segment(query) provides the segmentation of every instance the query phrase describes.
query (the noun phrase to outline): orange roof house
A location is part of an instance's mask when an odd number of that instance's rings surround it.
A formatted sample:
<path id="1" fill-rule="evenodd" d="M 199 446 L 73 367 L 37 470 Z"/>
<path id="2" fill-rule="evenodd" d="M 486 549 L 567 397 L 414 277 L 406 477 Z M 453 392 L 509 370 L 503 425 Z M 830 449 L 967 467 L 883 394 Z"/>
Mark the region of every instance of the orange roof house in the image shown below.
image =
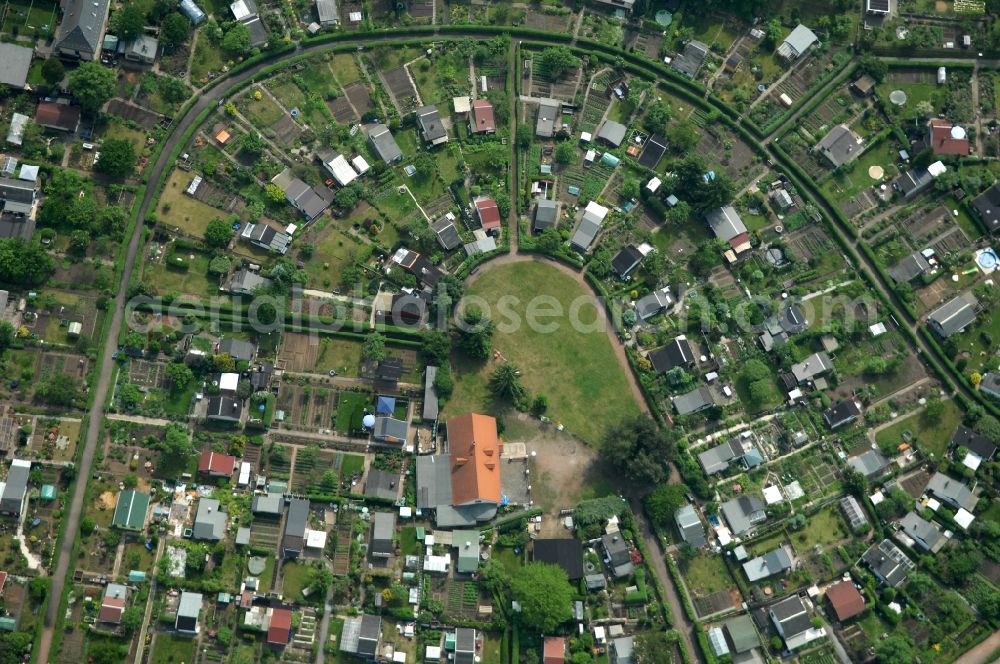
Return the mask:
<path id="1" fill-rule="evenodd" d="M 452 505 L 457 506 L 487 503 L 499 505 L 501 501 L 500 458 L 502 446 L 498 438 L 495 418 L 483 414 L 469 413 L 448 420 L 447 427 L 451 461 Z"/>
<path id="2" fill-rule="evenodd" d="M 210 451 L 206 451 L 201 456 L 199 462 L 199 472 L 213 476 L 222 477 L 231 477 L 234 473 L 236 468 L 237 460 L 234 456 L 217 453 Z"/>
<path id="3" fill-rule="evenodd" d="M 970 154 L 970 142 L 967 136 L 967 132 L 962 127 L 954 125 L 950 121 L 935 118 L 928 122 L 931 148 L 935 155 L 951 155 L 966 156 Z"/>
<path id="4" fill-rule="evenodd" d="M 501 224 L 501 218 L 497 202 L 493 198 L 486 197 L 475 200 L 475 207 L 478 218 L 483 228 L 487 231 L 500 228 Z"/>
<path id="5" fill-rule="evenodd" d="M 493 105 L 487 99 L 476 99 L 471 103 L 470 126 L 471 133 L 482 133 L 491 134 L 496 132 L 495 118 Z"/>
<path id="6" fill-rule="evenodd" d="M 232 137 L 229 131 L 225 129 L 221 129 L 216 135 L 215 138 L 220 144 L 224 144 Z"/>
<path id="7" fill-rule="evenodd" d="M 839 620 L 844 621 L 861 613 L 866 609 L 864 599 L 851 581 L 842 581 L 827 588 L 826 596 Z"/>
<path id="8" fill-rule="evenodd" d="M 548 636 L 544 638 L 543 653 L 543 664 L 564 664 L 566 652 L 566 639 L 563 637 L 556 637 Z"/>
<path id="9" fill-rule="evenodd" d="M 271 645 L 285 646 L 289 643 L 292 623 L 292 611 L 282 608 L 275 608 L 272 612 L 267 633 L 267 643 Z"/>

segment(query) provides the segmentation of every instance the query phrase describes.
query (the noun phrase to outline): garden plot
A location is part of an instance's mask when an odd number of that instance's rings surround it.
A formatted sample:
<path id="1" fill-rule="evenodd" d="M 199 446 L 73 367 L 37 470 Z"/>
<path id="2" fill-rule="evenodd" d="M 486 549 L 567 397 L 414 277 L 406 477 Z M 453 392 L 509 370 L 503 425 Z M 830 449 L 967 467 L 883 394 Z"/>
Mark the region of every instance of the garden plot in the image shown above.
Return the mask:
<path id="1" fill-rule="evenodd" d="M 839 205 L 840 210 L 848 219 L 852 219 L 877 206 L 878 202 L 868 188 L 854 194 L 853 197 L 842 199 Z"/>
<path id="2" fill-rule="evenodd" d="M 782 136 L 779 141 L 782 147 L 789 155 L 792 160 L 796 163 L 814 180 L 818 180 L 829 172 L 810 152 L 811 145 L 804 136 L 795 131 Z"/>
<path id="3" fill-rule="evenodd" d="M 262 519 L 255 519 L 252 524 L 251 529 L 251 546 L 256 549 L 275 550 L 281 537 L 281 532 L 280 523 L 276 521 L 273 522 Z"/>
<path id="4" fill-rule="evenodd" d="M 230 193 L 208 181 L 203 180 L 192 198 L 212 207 L 226 212 L 232 214 L 241 214 L 246 205 L 242 197 Z"/>
<path id="5" fill-rule="evenodd" d="M 333 337 L 319 337 L 296 333 L 288 333 L 283 335 L 279 358 L 284 363 L 286 372 L 301 373 L 316 372 L 324 374 L 335 369 L 340 375 L 356 376 L 361 356 L 361 343 L 353 340 Z"/>
<path id="6" fill-rule="evenodd" d="M 846 111 L 854 106 L 854 97 L 848 86 L 846 85 L 831 92 L 827 98 L 817 107 L 802 119 L 801 126 L 815 136 L 824 128 L 833 124 L 834 120 L 845 114 Z"/>
<path id="7" fill-rule="evenodd" d="M 552 79 L 537 60 L 532 59 L 530 72 L 528 72 L 529 85 L 525 88 L 529 90 L 529 95 L 538 98 L 553 98 L 569 103 L 573 102 L 582 78 L 582 70 L 578 70 L 571 75 L 565 75 L 557 79 Z"/>
<path id="8" fill-rule="evenodd" d="M 538 11 L 530 8 L 525 14 L 524 23 L 528 28 L 539 30 L 550 33 L 566 33 L 570 31 L 570 22 L 573 15 L 569 13 L 563 14 L 550 14 Z"/>
<path id="9" fill-rule="evenodd" d="M 108 105 L 108 114 L 119 117 L 137 124 L 147 131 L 157 126 L 163 120 L 167 120 L 162 115 L 138 106 L 131 104 L 119 99 L 112 99 Z"/>
<path id="10" fill-rule="evenodd" d="M 697 612 L 702 617 L 714 614 L 721 611 L 738 607 L 740 600 L 739 593 L 721 556 L 702 551 L 698 555 L 688 560 L 681 560 L 679 564 L 680 570 Z"/>
<path id="11" fill-rule="evenodd" d="M 586 102 L 580 116 L 580 130 L 595 133 L 610 103 L 610 100 L 606 92 L 607 86 L 611 81 L 611 75 L 608 71 L 592 79 Z"/>
<path id="12" fill-rule="evenodd" d="M 328 109 L 338 123 L 343 124 L 349 124 L 358 120 L 359 118 L 354 109 L 349 98 L 344 94 L 331 101 L 326 102 Z"/>
<path id="13" fill-rule="evenodd" d="M 744 142 L 729 134 L 719 135 L 711 127 L 707 126 L 707 120 L 697 111 L 692 117 L 695 123 L 703 127 L 704 130 L 695 151 L 704 156 L 709 163 L 716 162 L 721 164 L 738 189 L 742 188 L 751 178 L 750 166 L 754 164 L 755 158 L 753 150 Z"/>
<path id="14" fill-rule="evenodd" d="M 58 373 L 66 374 L 83 384 L 88 368 L 88 360 L 84 356 L 62 353 L 44 353 L 39 363 L 38 377 L 43 378 Z"/>
<path id="15" fill-rule="evenodd" d="M 409 4 L 408 13 L 413 19 L 431 21 L 434 16 L 434 4 L 436 0 L 414 0 Z"/>
<path id="16" fill-rule="evenodd" d="M 831 251 L 834 247 L 833 242 L 822 229 L 815 226 L 809 226 L 786 236 L 785 241 L 792 250 L 795 256 L 804 261 L 809 261 L 817 259 Z"/>
<path id="17" fill-rule="evenodd" d="M 363 115 L 376 109 L 371 96 L 370 89 L 361 83 L 353 83 L 344 88 L 345 95 L 349 98 L 351 103 L 359 114 Z"/>
<path id="18" fill-rule="evenodd" d="M 129 365 L 129 382 L 137 386 L 154 389 L 162 389 L 166 383 L 165 372 L 165 364 L 158 362 L 153 362 L 142 359 L 132 359 Z"/>
<path id="19" fill-rule="evenodd" d="M 328 429 L 332 427 L 334 410 L 336 402 L 336 393 L 327 388 L 309 385 L 301 386 L 286 381 L 279 388 L 277 407 L 285 412 L 283 428 L 296 428 L 309 430 L 316 429 Z"/>
<path id="20" fill-rule="evenodd" d="M 380 71 L 380 75 L 395 103 L 402 113 L 412 109 L 417 105 L 417 92 L 411 79 L 405 67 L 398 67 L 385 71 Z"/>
<path id="21" fill-rule="evenodd" d="M 345 454 L 327 450 L 321 450 L 315 447 L 300 448 L 296 456 L 292 474 L 291 487 L 293 493 L 306 494 L 313 492 L 324 493 L 332 493 L 341 490 L 345 481 L 349 487 L 353 474 L 345 476 L 341 473 Z M 327 477 L 326 472 L 333 472 L 331 476 Z"/>
<path id="22" fill-rule="evenodd" d="M 838 52 L 831 50 L 825 53 L 806 57 L 804 61 L 795 65 L 795 69 L 770 91 L 770 100 L 776 105 L 784 109 L 784 104 L 780 101 L 781 94 L 787 94 L 795 103 L 807 95 L 817 82 L 824 74 L 827 68 L 834 60 Z"/>
<path id="23" fill-rule="evenodd" d="M 651 60 L 658 61 L 664 38 L 661 33 L 641 33 L 636 39 L 634 43 L 634 50 L 643 54 Z"/>

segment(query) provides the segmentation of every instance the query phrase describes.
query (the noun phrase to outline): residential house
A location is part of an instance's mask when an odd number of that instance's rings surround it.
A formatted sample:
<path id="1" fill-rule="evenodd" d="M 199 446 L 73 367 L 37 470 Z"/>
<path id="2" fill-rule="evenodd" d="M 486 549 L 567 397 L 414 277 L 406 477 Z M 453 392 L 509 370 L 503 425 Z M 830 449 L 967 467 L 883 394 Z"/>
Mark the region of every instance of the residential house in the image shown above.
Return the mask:
<path id="1" fill-rule="evenodd" d="M 20 516 L 26 505 L 27 494 L 31 465 L 31 461 L 14 458 L 9 466 L 6 481 L 0 483 L 0 514 L 16 517 Z"/>
<path id="2" fill-rule="evenodd" d="M 637 161 L 642 166 L 649 169 L 655 169 L 665 153 L 667 148 L 667 142 L 665 138 L 659 134 L 653 134 L 645 143 Z"/>
<path id="3" fill-rule="evenodd" d="M 106 587 L 102 599 L 97 618 L 98 622 L 103 624 L 116 626 L 120 625 L 122 616 L 126 606 L 128 590 L 124 585 L 117 583 L 108 583 Z"/>
<path id="4" fill-rule="evenodd" d="M 304 547 L 309 514 L 309 500 L 294 497 L 288 504 L 288 509 L 282 541 L 282 554 L 284 558 L 296 558 L 302 551 Z"/>
<path id="5" fill-rule="evenodd" d="M 733 438 L 726 442 L 699 453 L 698 460 L 706 474 L 710 476 L 726 470 L 732 462 L 741 461 L 748 468 L 755 467 L 763 463 L 763 458 L 758 449 L 753 443 L 753 439 L 740 436 Z"/>
<path id="6" fill-rule="evenodd" d="M 533 230 L 537 233 L 551 227 L 555 226 L 558 218 L 559 205 L 556 201 L 545 199 L 539 199 L 535 206 Z"/>
<path id="7" fill-rule="evenodd" d="M 51 102 L 40 102 L 36 108 L 35 117 L 35 122 L 44 128 L 71 133 L 76 133 L 79 127 L 82 111 L 79 106 L 72 106 L 67 103 Z"/>
<path id="8" fill-rule="evenodd" d="M 933 118 L 928 123 L 928 143 L 935 155 L 956 156 L 968 156 L 970 152 L 970 143 L 966 130 L 962 127 L 954 124 L 950 121 L 938 118 Z"/>
<path id="9" fill-rule="evenodd" d="M 609 664 L 633 664 L 634 660 L 633 656 L 634 650 L 634 638 L 631 636 L 622 636 L 616 638 L 611 641 L 608 653 L 608 658 Z"/>
<path id="10" fill-rule="evenodd" d="M 596 135 L 596 139 L 611 147 L 619 147 L 625 139 L 627 128 L 624 124 L 613 120 L 605 120 Z"/>
<path id="11" fill-rule="evenodd" d="M 856 532 L 861 528 L 868 525 L 868 519 L 862 507 L 854 496 L 846 496 L 838 502 L 851 530 Z"/>
<path id="12" fill-rule="evenodd" d="M 825 596 L 839 621 L 843 622 L 860 614 L 865 610 L 865 600 L 852 581 L 845 580 L 827 587 Z"/>
<path id="13" fill-rule="evenodd" d="M 270 619 L 267 631 L 266 641 L 269 646 L 285 647 L 291 640 L 292 621 L 293 615 L 292 611 L 286 608 L 279 608 L 270 608 Z"/>
<path id="14" fill-rule="evenodd" d="M 201 594 L 182 590 L 179 602 L 175 622 L 175 629 L 180 632 L 195 635 L 200 632 L 199 618 L 202 607 L 203 599 Z"/>
<path id="15" fill-rule="evenodd" d="M 784 641 L 788 650 L 795 650 L 813 641 L 826 636 L 826 632 L 821 628 L 814 628 L 807 610 L 801 599 L 798 595 L 792 595 L 769 607 L 768 613 L 775 628 Z"/>
<path id="16" fill-rule="evenodd" d="M 584 577 L 583 554 L 583 545 L 578 539 L 560 538 L 558 539 L 534 539 L 532 553 L 533 561 L 556 565 L 562 568 L 572 583 Z"/>
<path id="17" fill-rule="evenodd" d="M 424 142 L 434 146 L 448 142 L 448 137 L 447 132 L 441 120 L 440 114 L 438 110 L 435 106 L 429 105 L 416 110 L 415 112 L 416 120 L 421 132 Z"/>
<path id="18" fill-rule="evenodd" d="M 94 60 L 100 54 L 105 32 L 109 8 L 109 0 L 63 0 L 61 4 L 62 16 L 56 31 L 53 53 L 62 59 L 79 60 Z"/>
<path id="19" fill-rule="evenodd" d="M 739 656 L 744 653 L 748 653 L 754 649 L 760 647 L 761 643 L 751 617 L 745 614 L 725 621 L 723 624 L 731 652 L 736 654 L 733 659 L 734 662 L 742 662 L 746 664 L 750 664 L 753 660 Z"/>
<path id="20" fill-rule="evenodd" d="M 472 628 L 457 628 L 455 631 L 455 647 L 453 664 L 475 664 L 476 658 L 476 647 L 477 637 L 476 630 Z"/>
<path id="21" fill-rule="evenodd" d="M 695 40 L 690 40 L 684 46 L 682 51 L 674 57 L 670 64 L 673 69 L 679 73 L 690 78 L 694 79 L 706 59 L 710 49 L 705 43 Z"/>
<path id="22" fill-rule="evenodd" d="M 476 530 L 453 530 L 452 535 L 452 547 L 456 549 L 457 564 L 455 568 L 456 572 L 462 574 L 474 574 L 478 572 L 480 556 L 480 532 Z"/>
<path id="23" fill-rule="evenodd" d="M 874 544 L 863 554 L 862 559 L 869 567 L 877 578 L 884 584 L 891 587 L 897 587 L 904 582 L 909 571 L 915 567 L 914 563 L 894 544 L 887 539 L 883 539 L 880 543 Z"/>
<path id="24" fill-rule="evenodd" d="M 269 288 L 273 282 L 270 278 L 263 277 L 258 273 L 244 268 L 236 271 L 231 275 L 226 284 L 224 289 L 233 294 L 238 295 L 251 295 L 262 289 Z"/>
<path id="25" fill-rule="evenodd" d="M 766 520 L 765 504 L 757 495 L 745 495 L 727 501 L 720 506 L 720 510 L 732 534 L 737 537 L 743 536 L 751 531 L 754 526 Z"/>
<path id="26" fill-rule="evenodd" d="M 612 9 L 619 10 L 627 14 L 633 9 L 636 0 L 590 0 L 593 4 Z"/>
<path id="27" fill-rule="evenodd" d="M 398 265 L 404 270 L 416 277 L 418 281 L 425 290 L 433 290 L 443 276 L 443 272 L 426 258 L 420 254 L 401 246 L 391 258 L 392 262 Z"/>
<path id="28" fill-rule="evenodd" d="M 980 463 L 991 460 L 996 452 L 997 448 L 989 438 L 966 427 L 960 425 L 956 429 L 951 440 L 951 446 L 954 448 L 964 447 L 970 455 L 975 455 L 978 459 Z M 982 392 L 986 377 L 980 384 L 980 389 Z"/>
<path id="29" fill-rule="evenodd" d="M 970 203 L 971 206 L 990 231 L 995 234 L 1000 232 L 1000 182 L 992 186 L 984 192 L 973 199 Z"/>
<path id="30" fill-rule="evenodd" d="M 364 495 L 385 500 L 395 501 L 399 494 L 400 474 L 396 472 L 381 470 L 375 468 L 371 468 L 366 476 L 364 487 Z"/>
<path id="31" fill-rule="evenodd" d="M 463 244 L 455 222 L 455 217 L 453 213 L 449 212 L 430 224 L 431 229 L 434 233 L 440 246 L 446 251 L 450 251 Z"/>
<path id="32" fill-rule="evenodd" d="M 976 311 L 979 302 L 971 295 L 960 295 L 934 311 L 929 315 L 927 321 L 932 330 L 942 339 L 946 339 L 955 334 L 962 331 L 975 322 L 977 316 Z"/>
<path id="33" fill-rule="evenodd" d="M 759 338 L 762 348 L 769 353 L 775 347 L 784 344 L 792 337 L 803 332 L 808 329 L 808 322 L 803 311 L 797 303 L 790 302 L 781 306 L 778 314 L 768 317 L 763 324 Z"/>
<path id="34" fill-rule="evenodd" d="M 585 209 L 579 225 L 570 241 L 571 247 L 582 253 L 587 252 L 590 248 L 599 232 L 604 220 L 609 212 L 608 208 L 601 205 L 594 201 L 589 201 Z"/>
<path id="35" fill-rule="evenodd" d="M 206 414 L 206 419 L 214 421 L 232 424 L 238 424 L 242 421 L 243 407 L 243 401 L 229 396 L 213 396 L 208 399 Z"/>
<path id="36" fill-rule="evenodd" d="M 833 364 L 826 352 L 821 351 L 813 354 L 801 362 L 792 365 L 791 372 L 799 384 L 805 384 L 812 383 L 819 377 L 827 373 L 833 369 Z"/>
<path id="37" fill-rule="evenodd" d="M 255 518 L 268 518 L 279 519 L 283 511 L 284 505 L 283 495 L 278 492 L 271 492 L 264 494 L 258 494 L 253 496 L 251 507 L 251 511 Z"/>
<path id="38" fill-rule="evenodd" d="M 877 479 L 883 475 L 889 467 L 890 463 L 878 450 L 870 449 L 859 455 L 851 457 L 847 460 L 847 464 L 853 469 L 864 476 L 867 480 L 871 481 Z"/>
<path id="39" fill-rule="evenodd" d="M 697 549 L 705 546 L 707 543 L 705 528 L 693 506 L 688 503 L 674 512 L 674 520 L 683 541 L 689 545 Z"/>
<path id="40" fill-rule="evenodd" d="M 787 572 L 794 568 L 794 559 L 789 547 L 782 545 L 762 555 L 745 562 L 743 568 L 748 580 L 752 583 Z"/>
<path id="41" fill-rule="evenodd" d="M 192 532 L 192 538 L 196 540 L 217 541 L 224 539 L 227 525 L 227 514 L 221 511 L 219 501 L 215 499 L 202 497 L 199 501 Z"/>
<path id="42" fill-rule="evenodd" d="M 870 96 L 875 89 L 877 82 L 874 78 L 867 74 L 864 74 L 851 84 L 851 89 L 856 93 L 864 97 Z"/>
<path id="43" fill-rule="evenodd" d="M 904 200 L 910 200 L 914 198 L 919 194 L 927 190 L 933 182 L 934 177 L 928 168 L 917 168 L 909 170 L 902 174 L 894 181 L 893 185 L 901 194 Z"/>
<path id="44" fill-rule="evenodd" d="M 385 164 L 390 165 L 399 161 L 402 159 L 402 152 L 387 126 L 383 124 L 374 124 L 368 131 L 368 137 L 375 151 Z"/>
<path id="45" fill-rule="evenodd" d="M 910 254 L 888 269 L 888 273 L 892 279 L 898 283 L 908 283 L 921 276 L 930 270 L 930 265 L 922 252 L 917 251 Z"/>
<path id="46" fill-rule="evenodd" d="M 33 49 L 15 44 L 14 43 L 0 43 L 0 83 L 15 89 L 24 89 L 27 85 L 27 78 L 33 56 Z"/>
<path id="47" fill-rule="evenodd" d="M 366 660 L 375 660 L 377 655 L 382 632 L 382 620 L 380 616 L 361 614 L 363 615 L 349 617 L 344 620 L 339 646 L 340 651 Z"/>
<path id="48" fill-rule="evenodd" d="M 694 350 L 690 342 L 685 335 L 680 335 L 666 345 L 650 353 L 648 358 L 656 372 L 665 373 L 675 368 L 690 370 L 695 366 L 696 358 Z"/>
<path id="49" fill-rule="evenodd" d="M 390 417 L 384 416 L 376 418 L 372 436 L 374 441 L 393 444 L 406 445 L 408 437 L 408 427 L 407 422 Z"/>
<path id="50" fill-rule="evenodd" d="M 133 489 L 128 489 L 119 493 L 111 525 L 119 529 L 141 532 L 145 527 L 147 513 L 150 502 L 150 495 L 138 492 Z"/>
<path id="51" fill-rule="evenodd" d="M 560 118 L 561 101 L 553 99 L 542 99 L 539 103 L 538 113 L 536 121 L 535 135 L 544 138 L 551 138 L 561 129 Z"/>
<path id="52" fill-rule="evenodd" d="M 639 266 L 644 256 L 641 250 L 633 244 L 629 244 L 622 248 L 615 256 L 612 261 L 612 269 L 617 276 L 623 280 L 628 280 L 632 274 Z"/>
<path id="53" fill-rule="evenodd" d="M 237 457 L 219 453 L 212 451 L 206 451 L 200 456 L 198 469 L 200 473 L 213 477 L 218 477 L 231 478 L 235 472 L 238 464 Z"/>
<path id="54" fill-rule="evenodd" d="M 318 23 L 323 27 L 336 26 L 339 22 L 339 12 L 336 0 L 315 0 L 315 5 L 317 12 Z"/>
<path id="55" fill-rule="evenodd" d="M 266 45 L 269 37 L 269 33 L 261 21 L 257 8 L 253 0 L 235 0 L 230 6 L 230 10 L 236 20 L 246 26 L 250 35 L 250 41 L 251 47 L 258 48 Z"/>
<path id="56" fill-rule="evenodd" d="M 678 415 L 689 415 L 711 407 L 717 405 L 715 397 L 713 393 L 708 387 L 703 386 L 695 389 L 685 394 L 677 396 L 672 399 L 672 404 Z"/>
<path id="57" fill-rule="evenodd" d="M 941 472 L 936 472 L 930 479 L 924 490 L 925 494 L 929 494 L 956 509 L 964 509 L 972 513 L 978 501 L 978 497 L 974 493 L 965 483 L 950 477 Z"/>
<path id="58" fill-rule="evenodd" d="M 845 124 L 835 125 L 816 145 L 817 151 L 828 159 L 833 168 L 839 168 L 857 158 L 863 152 L 863 140 Z"/>
<path id="59" fill-rule="evenodd" d="M 153 65 L 155 62 L 159 47 L 157 39 L 149 35 L 142 34 L 127 42 L 121 43 L 121 51 L 125 61 L 132 63 L 142 65 Z"/>
<path id="60" fill-rule="evenodd" d="M 626 541 L 621 533 L 617 532 L 607 533 L 601 537 L 601 546 L 604 553 L 604 561 L 611 571 L 615 578 L 622 578 L 630 575 L 635 571 L 631 556 L 631 552 Z"/>
<path id="61" fill-rule="evenodd" d="M 936 553 L 943 547 L 947 540 L 935 524 L 924 519 L 916 513 L 911 511 L 904 516 L 899 523 L 902 531 L 910 540 L 909 545 L 932 554 Z"/>
<path id="62" fill-rule="evenodd" d="M 662 312 L 668 307 L 672 305 L 673 301 L 669 291 L 669 287 L 664 287 L 655 290 L 636 301 L 635 306 L 635 310 L 638 318 L 643 321 L 646 321 Z"/>
<path id="63" fill-rule="evenodd" d="M 493 104 L 486 99 L 476 99 L 471 102 L 469 121 L 470 134 L 492 134 L 496 132 L 496 127 Z"/>
<path id="64" fill-rule="evenodd" d="M 357 179 L 359 175 L 344 155 L 328 149 L 318 151 L 317 157 L 328 174 L 342 187 L 346 186 Z"/>
<path id="65" fill-rule="evenodd" d="M 292 239 L 290 235 L 276 230 L 271 226 L 265 223 L 247 223 L 243 228 L 240 236 L 243 240 L 263 249 L 284 255 L 287 251 Z"/>
<path id="66" fill-rule="evenodd" d="M 730 205 L 718 208 L 710 212 L 706 216 L 707 222 L 716 237 L 728 243 L 736 254 L 743 253 L 751 249 L 747 228 L 734 207 Z"/>
<path id="67" fill-rule="evenodd" d="M 867 14 L 883 17 L 888 16 L 890 12 L 890 0 L 865 0 L 865 10 Z"/>
<path id="68" fill-rule="evenodd" d="M 447 424 L 449 453 L 438 455 L 422 455 L 417 457 L 417 508 L 425 510 L 433 510 L 436 524 L 440 527 L 457 527 L 470 526 L 493 518 L 501 502 L 500 479 L 500 455 L 503 450 L 496 433 L 496 419 L 483 415 L 470 413 L 450 419 Z"/>
<path id="69" fill-rule="evenodd" d="M 476 200 L 474 203 L 476 217 L 483 229 L 492 233 L 498 233 L 501 226 L 501 217 L 498 205 L 495 199 L 488 197 L 483 197 Z"/>
<path id="70" fill-rule="evenodd" d="M 329 206 L 332 202 L 332 192 L 328 189 L 323 190 L 318 187 L 311 187 L 300 179 L 294 176 L 291 170 L 287 168 L 272 178 L 271 182 L 279 187 L 283 192 L 288 203 L 297 209 L 307 220 L 311 221 L 321 215 Z"/>
<path id="71" fill-rule="evenodd" d="M 376 309 L 375 314 L 376 324 L 389 324 L 401 327 L 408 327 L 421 326 L 425 323 L 428 313 L 426 300 L 418 293 L 402 291 L 393 294 L 389 310 Z"/>
<path id="72" fill-rule="evenodd" d="M 244 361 L 248 362 L 252 360 L 256 352 L 256 348 L 253 343 L 231 337 L 224 337 L 219 343 L 218 354 L 225 354 L 231 356 L 238 362 Z"/>
<path id="73" fill-rule="evenodd" d="M 823 416 L 824 421 L 830 429 L 835 429 L 853 422 L 861 416 L 862 412 L 860 403 L 854 400 L 844 400 L 837 403 L 824 411 Z"/>
<path id="74" fill-rule="evenodd" d="M 777 48 L 777 56 L 788 64 L 800 57 L 819 41 L 815 34 L 805 26 L 799 23 Z"/>
<path id="75" fill-rule="evenodd" d="M 379 558 L 389 558 L 394 554 L 395 548 L 393 542 L 395 530 L 395 514 L 391 512 L 376 512 L 372 514 L 372 521 L 373 525 L 369 549 L 369 553 L 372 557 Z"/>

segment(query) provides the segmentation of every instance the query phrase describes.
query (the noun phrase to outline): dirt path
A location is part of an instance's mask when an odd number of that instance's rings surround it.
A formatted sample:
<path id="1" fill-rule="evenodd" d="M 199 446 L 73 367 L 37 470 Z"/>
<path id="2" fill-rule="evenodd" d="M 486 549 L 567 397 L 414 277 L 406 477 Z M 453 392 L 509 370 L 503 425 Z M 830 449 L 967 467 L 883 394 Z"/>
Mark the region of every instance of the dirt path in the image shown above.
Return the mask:
<path id="1" fill-rule="evenodd" d="M 467 288 L 484 274 L 499 267 L 516 263 L 531 261 L 545 263 L 571 277 L 586 291 L 593 293 L 593 290 L 581 272 L 572 269 L 554 260 L 532 255 L 508 253 L 484 264 L 473 274 L 466 281 Z M 647 403 L 629 363 L 624 347 L 618 338 L 613 326 L 608 318 L 606 307 L 596 307 L 600 321 L 606 331 L 610 343 L 616 358 L 625 375 L 631 391 L 636 402 L 644 414 L 650 414 Z"/>

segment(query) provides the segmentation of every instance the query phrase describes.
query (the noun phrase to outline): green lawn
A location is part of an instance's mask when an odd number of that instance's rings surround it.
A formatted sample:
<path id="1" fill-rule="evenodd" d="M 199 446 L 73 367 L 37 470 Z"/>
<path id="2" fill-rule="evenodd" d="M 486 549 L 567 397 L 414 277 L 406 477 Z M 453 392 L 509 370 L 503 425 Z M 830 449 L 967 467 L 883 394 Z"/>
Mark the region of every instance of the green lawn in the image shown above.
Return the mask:
<path id="1" fill-rule="evenodd" d="M 354 55 L 350 53 L 341 53 L 333 56 L 330 66 L 334 74 L 341 85 L 346 86 L 358 81 L 361 79 L 361 72 L 356 59 Z"/>
<path id="2" fill-rule="evenodd" d="M 316 371 L 320 373 L 327 373 L 331 370 L 335 370 L 342 376 L 354 377 L 358 376 L 362 345 L 361 342 L 346 338 L 330 337 L 323 337 L 320 341 L 321 347 L 316 362 Z"/>
<path id="3" fill-rule="evenodd" d="M 195 655 L 195 640 L 167 633 L 159 633 L 154 640 L 151 664 L 180 664 L 184 662 L 192 662 Z"/>
<path id="4" fill-rule="evenodd" d="M 355 474 L 363 471 L 365 459 L 363 455 L 344 453 L 338 455 L 340 458 L 340 472 L 343 477 L 349 477 Z"/>
<path id="5" fill-rule="evenodd" d="M 793 544 L 800 555 L 805 555 L 816 545 L 826 547 L 847 537 L 848 533 L 836 506 L 831 506 L 809 517 L 805 528 L 800 531 L 790 534 Z"/>
<path id="6" fill-rule="evenodd" d="M 184 270 L 160 263 L 148 264 L 143 276 L 162 293 L 176 292 L 182 294 L 187 294 L 202 298 L 218 294 L 218 283 L 214 276 L 210 279 L 207 273 L 210 259 L 206 254 L 181 252 L 188 261 L 188 269 Z"/>
<path id="7" fill-rule="evenodd" d="M 694 595 L 703 597 L 716 592 L 728 590 L 734 586 L 732 579 L 721 556 L 710 554 L 706 552 L 701 552 L 696 557 L 682 564 L 683 577 L 690 592 Z"/>
<path id="8" fill-rule="evenodd" d="M 128 140 L 133 146 L 138 154 L 145 148 L 146 141 L 146 135 L 143 131 L 126 127 L 121 121 L 113 121 L 108 123 L 102 137 L 104 141 L 112 138 Z"/>
<path id="9" fill-rule="evenodd" d="M 171 174 L 160 196 L 157 213 L 160 223 L 167 227 L 176 227 L 193 236 L 200 238 L 204 236 L 204 228 L 211 219 L 223 216 L 223 212 L 184 193 L 194 176 L 178 169 Z"/>
<path id="10" fill-rule="evenodd" d="M 265 93 L 261 91 L 261 99 L 254 99 L 254 93 L 250 93 L 245 97 L 246 101 L 245 114 L 257 128 L 263 130 L 268 128 L 275 124 L 283 115 L 282 109 Z"/>
<path id="11" fill-rule="evenodd" d="M 291 562 L 284 564 L 281 570 L 282 587 L 281 592 L 282 596 L 288 601 L 295 601 L 301 599 L 302 595 L 302 590 L 308 586 L 312 575 L 312 568 L 307 565 Z"/>
<path id="12" fill-rule="evenodd" d="M 195 48 L 195 53 L 191 62 L 191 80 L 197 82 L 207 82 L 209 73 L 220 71 L 224 63 L 222 50 L 211 43 L 209 39 L 203 34 L 198 36 Z"/>
<path id="13" fill-rule="evenodd" d="M 422 544 L 416 540 L 416 527 L 407 527 L 400 530 L 399 542 L 400 550 L 403 555 L 416 555 L 420 550 Z"/>
<path id="14" fill-rule="evenodd" d="M 882 449 L 893 450 L 904 441 L 907 431 L 912 437 L 911 442 L 923 453 L 939 459 L 943 457 L 955 429 L 963 418 L 963 412 L 951 399 L 944 402 L 944 412 L 937 420 L 932 421 L 922 413 L 907 418 L 879 432 L 876 436 L 876 441 Z"/>
<path id="15" fill-rule="evenodd" d="M 594 306 L 601 306 L 575 280 L 545 263 L 523 262 L 492 269 L 482 275 L 468 290 L 469 295 L 484 299 L 500 326 L 494 338 L 494 348 L 521 369 L 524 386 L 533 394 L 545 394 L 549 401 L 548 416 L 588 442 L 596 443 L 609 425 L 638 410 L 622 368 L 618 363 L 604 329 L 575 329 L 568 314 L 575 299 L 583 298 L 574 318 L 586 325 L 595 318 Z M 485 384 L 498 362 L 490 361 L 485 363 L 460 363 L 455 372 L 455 396 L 444 408 L 448 416 L 472 410 L 498 411 L 487 397 Z M 540 301 L 534 309 L 555 311 L 555 316 L 537 317 L 535 325 L 525 323 L 525 312 L 530 300 L 542 295 L 552 308 Z M 498 315 L 496 305 L 501 296 L 505 298 L 504 316 Z M 522 324 L 510 325 L 515 316 Z"/>
<path id="16" fill-rule="evenodd" d="M 885 139 L 878 143 L 868 147 L 862 155 L 853 162 L 843 167 L 823 182 L 822 187 L 829 195 L 832 200 L 841 200 L 854 197 L 861 192 L 880 182 L 871 178 L 868 172 L 869 168 L 874 165 L 881 166 L 884 170 L 885 178 L 894 177 L 898 171 L 895 165 L 898 149 L 893 141 Z"/>
<path id="17" fill-rule="evenodd" d="M 338 433 L 348 434 L 361 428 L 365 407 L 373 405 L 370 394 L 351 392 L 341 392 L 338 397 L 338 404 L 335 418 L 336 422 L 335 427 Z"/>

